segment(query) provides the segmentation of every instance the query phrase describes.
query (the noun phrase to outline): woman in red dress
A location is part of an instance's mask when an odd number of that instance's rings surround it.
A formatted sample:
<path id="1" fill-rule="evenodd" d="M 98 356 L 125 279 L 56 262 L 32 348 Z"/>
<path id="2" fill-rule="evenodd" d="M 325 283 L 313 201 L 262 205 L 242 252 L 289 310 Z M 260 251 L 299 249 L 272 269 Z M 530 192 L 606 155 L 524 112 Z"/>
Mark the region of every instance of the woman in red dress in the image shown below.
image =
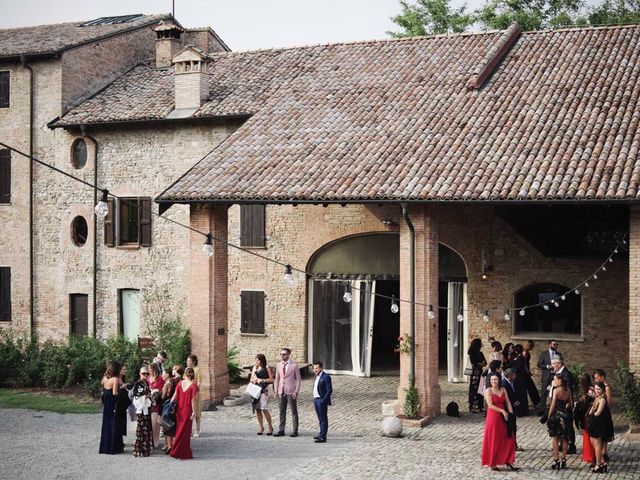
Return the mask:
<path id="1" fill-rule="evenodd" d="M 194 381 L 195 373 L 193 368 L 187 368 L 185 371 L 185 378 L 179 382 L 171 400 L 176 402 L 175 414 L 176 418 L 176 432 L 170 452 L 171 457 L 182 459 L 192 459 L 193 455 L 190 445 L 190 441 L 192 429 L 192 423 L 195 416 L 195 398 L 198 391 L 198 387 Z"/>
<path id="2" fill-rule="evenodd" d="M 486 390 L 484 395 L 487 407 L 487 411 L 484 435 L 482 447 L 482 466 L 490 466 L 492 470 L 499 470 L 498 465 L 505 465 L 511 470 L 516 471 L 520 469 L 514 466 L 516 441 L 515 431 L 510 437 L 508 434 L 507 423 L 510 413 L 513 417 L 513 410 L 506 392 L 501 386 L 501 380 L 498 374 L 492 373 L 490 377 L 491 387 Z"/>

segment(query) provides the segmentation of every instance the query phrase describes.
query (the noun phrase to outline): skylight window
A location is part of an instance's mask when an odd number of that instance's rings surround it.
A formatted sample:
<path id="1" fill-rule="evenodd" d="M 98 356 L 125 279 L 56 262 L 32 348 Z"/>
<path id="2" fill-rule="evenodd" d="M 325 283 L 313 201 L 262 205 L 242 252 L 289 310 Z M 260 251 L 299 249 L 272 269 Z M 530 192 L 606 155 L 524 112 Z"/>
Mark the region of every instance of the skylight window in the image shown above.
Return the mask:
<path id="1" fill-rule="evenodd" d="M 126 23 L 143 16 L 142 14 L 133 14 L 133 15 L 102 17 L 84 23 L 79 26 L 83 26 L 81 27 L 104 25 L 112 25 Z"/>

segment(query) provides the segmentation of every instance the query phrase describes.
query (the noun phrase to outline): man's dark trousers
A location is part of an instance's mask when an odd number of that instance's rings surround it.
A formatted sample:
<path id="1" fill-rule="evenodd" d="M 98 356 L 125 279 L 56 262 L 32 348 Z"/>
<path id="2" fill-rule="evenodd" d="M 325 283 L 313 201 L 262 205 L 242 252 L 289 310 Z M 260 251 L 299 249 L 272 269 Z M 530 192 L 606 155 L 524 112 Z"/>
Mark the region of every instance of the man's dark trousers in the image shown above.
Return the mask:
<path id="1" fill-rule="evenodd" d="M 298 426 L 299 422 L 297 406 L 297 399 L 295 399 L 290 395 L 286 395 L 282 394 L 284 395 L 280 395 L 279 402 L 279 415 L 280 417 L 279 432 L 284 432 L 286 423 L 287 403 L 289 403 L 291 410 L 293 429 L 293 433 L 298 434 Z"/>
<path id="2" fill-rule="evenodd" d="M 319 422 L 320 430 L 319 435 L 319 439 L 326 440 L 328 429 L 328 405 L 323 402 L 321 398 L 315 398 L 314 403 L 316 414 Z"/>

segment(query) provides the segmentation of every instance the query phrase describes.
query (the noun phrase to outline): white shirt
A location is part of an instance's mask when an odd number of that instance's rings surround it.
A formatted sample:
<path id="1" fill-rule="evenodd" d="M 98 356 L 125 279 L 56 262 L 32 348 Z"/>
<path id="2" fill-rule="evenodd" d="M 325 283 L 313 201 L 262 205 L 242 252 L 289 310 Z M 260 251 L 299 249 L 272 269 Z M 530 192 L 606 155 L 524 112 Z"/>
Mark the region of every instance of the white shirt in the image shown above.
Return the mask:
<path id="1" fill-rule="evenodd" d="M 324 373 L 324 371 L 323 371 L 318 375 L 317 375 L 315 380 L 314 382 L 313 393 L 313 397 L 315 398 L 319 398 L 321 397 L 319 393 L 318 388 L 320 378 Z"/>

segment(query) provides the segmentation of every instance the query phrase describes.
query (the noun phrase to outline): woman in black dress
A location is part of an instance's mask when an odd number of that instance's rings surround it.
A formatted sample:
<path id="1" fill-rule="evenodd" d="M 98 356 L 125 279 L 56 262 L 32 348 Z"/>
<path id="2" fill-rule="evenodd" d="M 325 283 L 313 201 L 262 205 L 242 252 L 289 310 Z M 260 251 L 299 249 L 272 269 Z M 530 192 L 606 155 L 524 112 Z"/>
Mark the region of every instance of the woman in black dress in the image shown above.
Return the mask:
<path id="1" fill-rule="evenodd" d="M 509 342 L 505 344 L 502 352 L 503 358 L 503 371 L 509 368 L 513 368 L 514 354 L 514 349 L 513 351 L 514 344 Z"/>
<path id="2" fill-rule="evenodd" d="M 253 399 L 252 408 L 257 417 L 259 425 L 258 435 L 262 435 L 264 431 L 263 420 L 263 416 L 267 422 L 269 430 L 266 435 L 272 435 L 273 431 L 272 421 L 269 410 L 268 403 L 268 399 L 269 395 L 268 386 L 273 383 L 274 379 L 264 354 L 257 354 L 254 367 L 252 371 L 250 381 L 253 383 L 262 387 L 262 393 L 258 399 Z"/>
<path id="3" fill-rule="evenodd" d="M 125 366 L 122 366 L 120 373 L 119 390 L 116 402 L 116 408 L 115 412 L 116 418 L 116 426 L 119 435 L 123 437 L 127 435 L 127 414 L 128 408 L 131 404 L 131 401 L 128 390 L 132 389 L 132 385 L 127 385 L 126 378 L 127 371 Z"/>
<path id="4" fill-rule="evenodd" d="M 558 374 L 552 378 L 552 384 L 554 387 L 547 423 L 548 433 L 552 438 L 553 460 L 552 469 L 565 469 L 568 450 L 568 441 L 570 433 L 572 421 L 573 401 L 570 389 L 567 387 L 565 379 L 562 375 Z M 563 453 L 560 458 L 560 448 Z"/>
<path id="5" fill-rule="evenodd" d="M 596 397 L 588 415 L 588 430 L 590 439 L 595 452 L 596 466 L 591 470 L 594 472 L 607 472 L 607 463 L 604 459 L 603 444 L 613 441 L 614 437 L 613 424 L 611 415 L 606 396 L 606 385 L 602 382 L 596 382 L 594 388 Z"/>
<path id="6" fill-rule="evenodd" d="M 523 344 L 524 350 L 522 354 L 525 360 L 525 366 L 527 374 L 527 391 L 532 404 L 535 407 L 539 405 L 540 401 L 540 394 L 537 386 L 531 375 L 530 361 L 531 359 L 531 352 L 534 348 L 535 344 L 533 340 L 528 340 Z"/>
<path id="7" fill-rule="evenodd" d="M 121 363 L 113 362 L 106 371 L 101 383 L 102 391 L 103 417 L 99 450 L 99 454 L 112 454 L 123 453 L 124 449 L 123 439 L 122 435 L 119 431 L 119 425 L 116 418 L 116 409 L 117 399 L 119 395 Z"/>
<path id="8" fill-rule="evenodd" d="M 482 341 L 478 337 L 472 340 L 468 352 L 472 371 L 470 379 L 468 397 L 470 413 L 478 413 L 482 411 L 483 403 L 483 397 L 478 394 L 478 388 L 481 380 L 483 368 L 488 364 L 482 352 Z"/>

